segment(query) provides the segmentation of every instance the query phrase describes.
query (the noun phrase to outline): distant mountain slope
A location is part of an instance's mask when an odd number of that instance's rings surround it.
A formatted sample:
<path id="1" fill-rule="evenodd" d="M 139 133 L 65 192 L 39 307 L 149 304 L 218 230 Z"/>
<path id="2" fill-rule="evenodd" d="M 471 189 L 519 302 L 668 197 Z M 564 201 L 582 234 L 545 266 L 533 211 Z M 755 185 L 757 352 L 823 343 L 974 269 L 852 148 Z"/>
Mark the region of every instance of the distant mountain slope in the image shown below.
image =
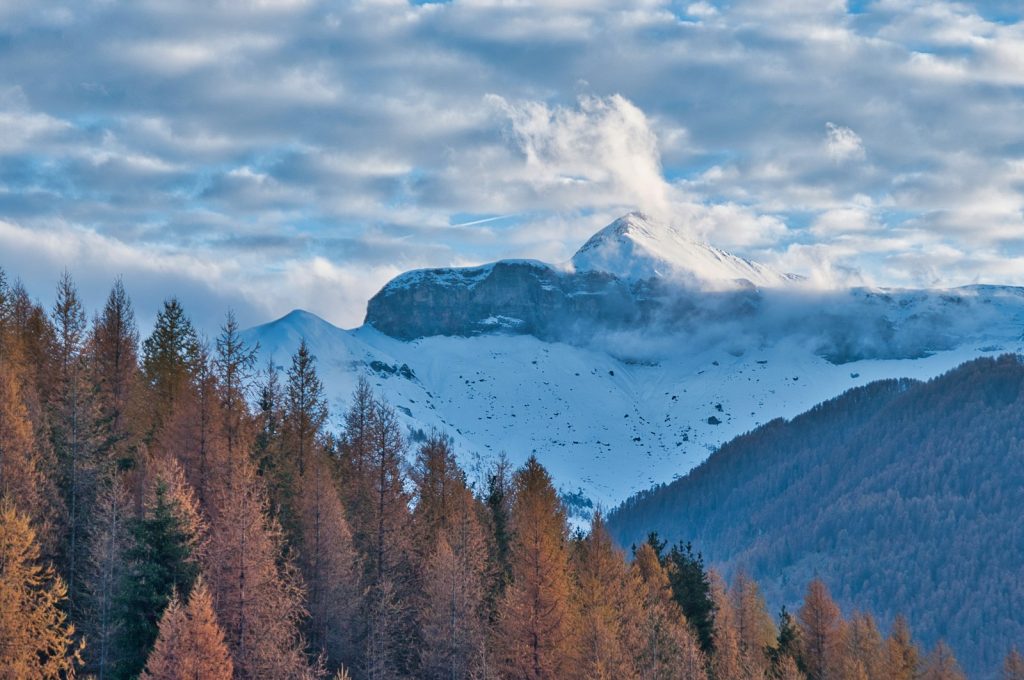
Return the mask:
<path id="1" fill-rule="evenodd" d="M 624 545 L 640 540 L 651 530 L 671 540 L 692 540 L 711 561 L 729 568 L 742 565 L 762 581 L 770 601 L 795 604 L 807 579 L 821 575 L 842 603 L 859 602 L 888 619 L 900 612 L 907 614 L 927 643 L 945 637 L 973 677 L 990 677 L 1010 646 L 1024 641 L 1024 521 L 1024 366 L 1016 356 L 974 360 L 928 383 L 892 379 L 856 388 L 789 421 L 776 420 L 726 444 L 686 476 L 670 484 L 636 495 L 610 514 L 609 525 Z"/>

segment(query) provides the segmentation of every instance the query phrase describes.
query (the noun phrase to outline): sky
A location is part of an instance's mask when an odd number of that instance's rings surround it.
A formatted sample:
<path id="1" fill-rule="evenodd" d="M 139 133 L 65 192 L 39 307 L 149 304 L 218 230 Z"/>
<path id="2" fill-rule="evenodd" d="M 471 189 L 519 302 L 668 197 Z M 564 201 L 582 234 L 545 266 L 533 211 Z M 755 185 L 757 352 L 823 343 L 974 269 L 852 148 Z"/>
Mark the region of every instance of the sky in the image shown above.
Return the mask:
<path id="1" fill-rule="evenodd" d="M 652 0 L 84 0 L 0 0 L 0 266 L 46 305 L 62 269 L 70 270 L 90 307 L 99 306 L 115 276 L 123 276 L 144 324 L 167 296 L 178 295 L 201 327 L 214 329 L 229 307 L 248 326 L 302 307 L 346 328 L 361 324 L 367 299 L 391 277 L 410 268 L 476 264 L 510 256 L 565 262 L 590 234 L 627 211 L 639 209 L 673 222 L 693 237 L 806 277 L 817 285 L 948 286 L 979 282 L 1024 284 L 1024 19 L 1019 1 L 958 3 L 935 0 L 733 0 L 729 2 Z"/>

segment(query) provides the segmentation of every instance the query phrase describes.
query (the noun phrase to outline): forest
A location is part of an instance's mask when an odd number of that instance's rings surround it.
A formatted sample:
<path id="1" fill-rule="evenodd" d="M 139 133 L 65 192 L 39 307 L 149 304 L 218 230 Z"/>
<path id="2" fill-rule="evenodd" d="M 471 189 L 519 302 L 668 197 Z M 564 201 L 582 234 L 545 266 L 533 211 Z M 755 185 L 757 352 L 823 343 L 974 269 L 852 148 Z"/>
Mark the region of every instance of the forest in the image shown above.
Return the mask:
<path id="1" fill-rule="evenodd" d="M 167 299 L 150 332 L 142 339 L 125 285 L 115 282 L 103 308 L 90 317 L 69 273 L 60 278 L 52 309 L 45 309 L 0 271 L 0 678 L 196 679 L 317 678 L 744 680 L 956 679 L 965 677 L 950 647 L 941 641 L 922 650 L 899 615 L 883 630 L 867 610 L 840 609 L 822 579 L 807 578 L 798 607 L 771 616 L 757 581 L 738 568 L 725 580 L 689 542 L 670 545 L 651 532 L 620 550 L 599 511 L 586 532 L 570 530 L 565 509 L 547 472 L 535 457 L 515 469 L 502 457 L 479 479 L 468 479 L 444 433 L 435 432 L 414 445 L 394 411 L 362 380 L 344 413 L 331 417 L 313 356 L 302 341 L 284 367 L 259 366 L 230 312 L 214 340 L 201 336 L 176 298 Z M 1024 658 L 1008 648 L 1001 673 L 1008 680 L 1024 680 Z"/>
<path id="2" fill-rule="evenodd" d="M 964 667 L 973 677 L 995 677 L 1009 647 L 1024 641 L 1024 592 L 1020 580 L 1024 534 L 1019 515 L 1024 499 L 1024 366 L 1019 356 L 974 359 L 931 381 L 887 380 L 856 388 L 789 421 L 775 420 L 725 445 L 683 478 L 633 497 L 609 515 L 608 524 L 617 539 L 628 542 L 656 530 L 667 538 L 683 537 L 700 545 L 707 559 L 727 573 L 740 567 L 759 580 L 769 602 L 795 602 L 808 578 L 822 577 L 844 609 L 859 607 L 872 611 L 885 627 L 900 613 L 909 617 L 924 644 L 944 639 L 956 649 Z"/>

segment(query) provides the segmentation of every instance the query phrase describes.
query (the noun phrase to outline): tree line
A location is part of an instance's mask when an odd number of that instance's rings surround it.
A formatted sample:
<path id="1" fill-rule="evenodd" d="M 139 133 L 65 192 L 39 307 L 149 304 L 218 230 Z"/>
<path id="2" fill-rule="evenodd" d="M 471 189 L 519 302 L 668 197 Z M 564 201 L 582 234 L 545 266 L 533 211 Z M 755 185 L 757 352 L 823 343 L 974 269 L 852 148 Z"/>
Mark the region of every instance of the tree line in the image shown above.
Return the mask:
<path id="1" fill-rule="evenodd" d="M 100 311 L 89 319 L 70 275 L 61 277 L 52 309 L 46 310 L 0 272 L 0 678 L 236 678 L 619 679 L 682 680 L 920 678 L 935 680 L 963 677 L 950 649 L 941 643 L 924 655 L 901 618 L 884 637 L 869 613 L 844 618 L 821 581 L 813 580 L 797 613 L 770 617 L 756 581 L 738 572 L 727 585 L 689 545 L 668 546 L 653 534 L 627 554 L 615 545 L 599 512 L 586 533 L 570 531 L 565 509 L 547 472 L 535 457 L 516 470 L 500 458 L 480 481 L 466 478 L 444 433 L 433 433 L 413 450 L 395 411 L 361 379 L 335 433 L 314 358 L 303 340 L 285 370 L 257 364 L 257 349 L 246 344 L 231 313 L 211 343 L 200 336 L 177 299 L 165 301 L 147 338 L 141 339 L 131 301 L 118 280 Z M 1024 662 L 1014 651 L 1006 659 L 1006 679 L 1024 679 Z"/>

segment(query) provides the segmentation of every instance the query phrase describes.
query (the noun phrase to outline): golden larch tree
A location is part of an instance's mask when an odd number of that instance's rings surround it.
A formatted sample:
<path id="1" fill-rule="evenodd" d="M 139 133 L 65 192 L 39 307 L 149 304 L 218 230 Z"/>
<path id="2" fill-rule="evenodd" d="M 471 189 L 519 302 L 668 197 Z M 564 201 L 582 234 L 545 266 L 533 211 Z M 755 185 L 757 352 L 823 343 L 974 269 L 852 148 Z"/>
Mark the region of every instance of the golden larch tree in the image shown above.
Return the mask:
<path id="1" fill-rule="evenodd" d="M 143 680 L 230 680 L 233 676 L 233 663 L 226 644 L 223 631 L 218 624 L 212 605 L 211 596 L 201 576 L 193 587 L 186 606 L 176 597 L 165 611 L 160 622 L 158 636 L 142 676 Z"/>
<path id="2" fill-rule="evenodd" d="M 824 582 L 819 579 L 813 579 L 809 585 L 803 604 L 798 613 L 798 619 L 800 630 L 800 648 L 803 665 L 810 680 L 826 680 L 838 671 L 843 631 L 843 622 L 839 608 L 833 600 Z"/>
<path id="3" fill-rule="evenodd" d="M 67 591 L 64 583 L 51 566 L 41 564 L 39 546 L 28 516 L 14 507 L 8 500 L 0 502 L 0 678 L 13 680 L 73 677 L 81 662 L 82 643 L 75 643 L 75 631 L 63 609 Z"/>

